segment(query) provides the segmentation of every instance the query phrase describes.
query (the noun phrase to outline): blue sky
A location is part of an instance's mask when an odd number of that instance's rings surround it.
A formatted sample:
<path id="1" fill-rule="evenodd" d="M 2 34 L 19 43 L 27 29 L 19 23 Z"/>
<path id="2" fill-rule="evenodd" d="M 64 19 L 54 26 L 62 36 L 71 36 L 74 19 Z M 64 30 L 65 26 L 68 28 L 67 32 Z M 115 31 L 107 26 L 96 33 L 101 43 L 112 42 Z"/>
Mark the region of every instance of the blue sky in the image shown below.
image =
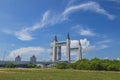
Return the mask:
<path id="1" fill-rule="evenodd" d="M 63 41 L 66 40 L 66 36 L 69 32 L 70 33 L 71 41 L 71 47 L 73 47 L 77 46 L 78 39 L 79 40 L 80 40 L 82 44 L 83 48 L 83 57 L 86 58 L 90 59 L 96 57 L 103 59 L 105 58 L 114 59 L 120 59 L 120 36 L 119 38 L 120 30 L 120 0 L 0 0 L 0 53 L 0 59 L 14 60 L 14 59 L 17 55 L 21 56 L 23 60 L 28 60 L 30 56 L 34 55 L 33 54 L 37 56 L 38 60 L 49 60 L 50 58 L 50 43 L 53 39 L 56 34 L 57 36 L 59 41 Z M 71 52 L 72 58 L 75 58 L 75 52 Z M 63 53 L 62 56 L 65 57 L 64 51 L 65 47 L 62 48 Z"/>

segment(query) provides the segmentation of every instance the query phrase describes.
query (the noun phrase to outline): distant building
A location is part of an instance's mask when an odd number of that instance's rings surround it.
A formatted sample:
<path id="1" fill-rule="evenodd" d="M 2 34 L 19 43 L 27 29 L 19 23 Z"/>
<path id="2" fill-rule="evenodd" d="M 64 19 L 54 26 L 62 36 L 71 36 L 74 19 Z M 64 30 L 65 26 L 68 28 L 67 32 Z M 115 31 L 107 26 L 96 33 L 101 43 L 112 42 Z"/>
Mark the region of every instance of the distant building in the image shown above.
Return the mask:
<path id="1" fill-rule="evenodd" d="M 35 62 L 36 64 L 36 57 L 33 55 L 34 56 L 30 57 L 30 63 L 34 64 Z"/>
<path id="2" fill-rule="evenodd" d="M 19 56 L 18 55 L 15 59 L 16 62 L 20 62 L 21 61 L 21 57 Z"/>

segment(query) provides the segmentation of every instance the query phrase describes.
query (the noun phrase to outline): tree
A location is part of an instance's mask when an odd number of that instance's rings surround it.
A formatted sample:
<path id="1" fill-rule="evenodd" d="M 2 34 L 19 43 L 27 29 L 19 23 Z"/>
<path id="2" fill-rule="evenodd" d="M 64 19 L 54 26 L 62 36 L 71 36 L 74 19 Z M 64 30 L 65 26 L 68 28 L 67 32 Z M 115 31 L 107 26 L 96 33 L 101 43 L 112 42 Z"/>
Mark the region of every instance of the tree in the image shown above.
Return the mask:
<path id="1" fill-rule="evenodd" d="M 61 62 L 57 64 L 56 67 L 56 68 L 61 69 L 66 69 L 67 68 L 67 64 L 63 62 Z"/>
<path id="2" fill-rule="evenodd" d="M 76 69 L 84 70 L 88 70 L 90 66 L 89 64 L 90 64 L 88 59 L 83 59 L 81 60 L 80 60 L 75 63 L 76 65 Z"/>
<path id="3" fill-rule="evenodd" d="M 35 68 L 37 66 L 34 64 L 28 64 L 27 67 L 30 68 Z"/>
<path id="4" fill-rule="evenodd" d="M 67 63 L 67 68 L 77 69 L 76 68 L 76 64 L 74 63 L 69 63 L 68 65 Z"/>
<path id="5" fill-rule="evenodd" d="M 10 62 L 5 66 L 9 68 L 14 68 L 15 66 L 16 65 L 12 62 Z"/>
<path id="6" fill-rule="evenodd" d="M 101 60 L 97 58 L 93 58 L 90 62 L 90 69 L 93 70 L 102 70 L 102 65 Z"/>

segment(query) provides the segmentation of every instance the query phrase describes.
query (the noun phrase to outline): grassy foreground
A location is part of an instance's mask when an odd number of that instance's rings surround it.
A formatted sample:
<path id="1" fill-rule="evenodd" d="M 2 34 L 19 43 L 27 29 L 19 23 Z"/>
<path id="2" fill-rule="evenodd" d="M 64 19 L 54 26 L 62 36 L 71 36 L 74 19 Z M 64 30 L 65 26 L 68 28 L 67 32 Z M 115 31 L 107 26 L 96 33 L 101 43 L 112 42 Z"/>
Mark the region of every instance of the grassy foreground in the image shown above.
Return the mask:
<path id="1" fill-rule="evenodd" d="M 66 70 L 52 69 L 0 69 L 0 80 L 120 80 L 120 72 L 115 72 L 99 71 L 90 71 L 78 70 L 64 69 Z"/>

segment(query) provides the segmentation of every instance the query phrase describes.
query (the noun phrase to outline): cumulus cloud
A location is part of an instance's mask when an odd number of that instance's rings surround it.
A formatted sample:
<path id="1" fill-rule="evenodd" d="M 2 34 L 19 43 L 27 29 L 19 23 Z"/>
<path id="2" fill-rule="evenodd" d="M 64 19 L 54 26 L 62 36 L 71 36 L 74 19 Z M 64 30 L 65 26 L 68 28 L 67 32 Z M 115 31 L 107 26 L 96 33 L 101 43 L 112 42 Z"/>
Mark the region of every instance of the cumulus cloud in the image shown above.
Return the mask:
<path id="1" fill-rule="evenodd" d="M 16 49 L 12 51 L 11 51 L 7 58 L 7 59 L 11 59 L 14 60 L 17 55 L 18 57 L 18 55 L 22 57 L 22 59 L 26 59 L 24 60 L 28 59 L 27 60 L 32 56 L 35 55 L 37 58 L 39 56 L 40 58 L 40 55 L 46 55 L 44 54 L 49 53 L 49 49 L 47 49 L 40 47 L 23 47 L 21 48 Z"/>
<path id="2" fill-rule="evenodd" d="M 97 44 L 91 45 L 90 41 L 86 38 L 83 39 L 80 39 L 81 44 L 82 46 L 82 50 L 83 54 L 88 53 L 91 51 L 94 51 L 108 48 L 111 47 L 107 44 L 109 43 L 113 40 L 104 40 L 99 42 L 101 43 L 98 42 Z M 74 48 L 75 48 L 79 46 L 79 44 L 78 46 L 79 40 L 71 40 L 71 46 L 69 47 Z M 72 55 L 76 55 L 78 53 L 75 51 L 71 51 Z M 65 54 L 65 49 L 66 51 L 65 47 L 62 48 Z M 98 45 L 98 43 L 99 43 L 99 44 Z"/>
<path id="3" fill-rule="evenodd" d="M 80 39 L 80 40 L 82 47 L 82 51 L 83 53 L 87 53 L 94 49 L 95 47 L 95 46 L 90 44 L 90 41 L 85 38 L 84 39 Z M 71 44 L 70 47 L 73 48 L 78 48 L 79 44 L 78 46 L 79 42 L 79 40 L 71 40 Z M 76 51 L 71 51 L 71 55 L 75 55 L 79 52 Z M 66 53 L 66 47 L 62 47 L 62 53 Z"/>
<path id="4" fill-rule="evenodd" d="M 78 10 L 91 11 L 101 14 L 106 16 L 110 19 L 113 20 L 115 17 L 114 16 L 110 14 L 96 2 L 91 2 L 93 1 L 89 2 L 77 5 L 71 6 L 65 9 L 65 10 L 62 14 L 65 16 L 67 16 L 71 13 Z"/>
<path id="5" fill-rule="evenodd" d="M 83 53 L 87 53 L 95 48 L 95 46 L 90 44 L 90 41 L 85 38 L 84 39 L 80 39 L 81 44 L 83 49 Z"/>

